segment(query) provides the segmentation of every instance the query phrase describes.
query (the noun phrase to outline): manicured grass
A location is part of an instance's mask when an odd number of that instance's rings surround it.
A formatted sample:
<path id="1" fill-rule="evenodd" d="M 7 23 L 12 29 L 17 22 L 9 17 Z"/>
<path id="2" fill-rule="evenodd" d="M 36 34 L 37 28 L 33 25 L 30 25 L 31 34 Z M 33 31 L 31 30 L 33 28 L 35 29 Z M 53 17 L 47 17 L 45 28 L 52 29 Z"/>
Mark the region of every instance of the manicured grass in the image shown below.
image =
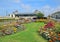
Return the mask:
<path id="1" fill-rule="evenodd" d="M 26 30 L 19 32 L 15 34 L 2 37 L 0 37 L 0 42 L 47 42 L 45 39 L 38 35 L 37 30 L 38 32 L 39 27 L 44 25 L 45 24 L 41 22 L 37 23 L 39 22 L 35 23 L 31 23 L 25 24 L 26 28 Z"/>

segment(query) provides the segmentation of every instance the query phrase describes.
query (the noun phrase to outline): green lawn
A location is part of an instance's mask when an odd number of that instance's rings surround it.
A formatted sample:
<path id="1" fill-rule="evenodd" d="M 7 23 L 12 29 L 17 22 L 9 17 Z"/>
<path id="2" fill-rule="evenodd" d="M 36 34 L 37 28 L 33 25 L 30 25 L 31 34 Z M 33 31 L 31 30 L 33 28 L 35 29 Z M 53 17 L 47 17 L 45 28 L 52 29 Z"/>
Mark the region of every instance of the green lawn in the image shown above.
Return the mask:
<path id="1" fill-rule="evenodd" d="M 31 23 L 25 24 L 26 28 L 26 30 L 19 32 L 15 34 L 2 37 L 0 37 L 0 42 L 47 42 L 45 39 L 38 35 L 37 30 L 38 32 L 39 27 L 44 25 L 44 23 L 38 22 L 40 23 L 36 22 L 38 23 Z"/>

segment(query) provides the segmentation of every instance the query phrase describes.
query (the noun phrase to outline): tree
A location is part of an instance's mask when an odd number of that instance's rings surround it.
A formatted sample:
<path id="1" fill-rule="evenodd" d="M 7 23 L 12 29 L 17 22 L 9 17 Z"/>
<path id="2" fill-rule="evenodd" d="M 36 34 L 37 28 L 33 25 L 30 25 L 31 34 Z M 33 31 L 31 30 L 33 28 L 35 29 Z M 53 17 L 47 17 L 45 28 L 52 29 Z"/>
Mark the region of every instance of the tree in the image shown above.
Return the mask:
<path id="1" fill-rule="evenodd" d="M 42 13 L 37 13 L 37 15 L 36 13 L 37 17 L 41 18 L 39 17 L 44 17 L 44 14 Z"/>

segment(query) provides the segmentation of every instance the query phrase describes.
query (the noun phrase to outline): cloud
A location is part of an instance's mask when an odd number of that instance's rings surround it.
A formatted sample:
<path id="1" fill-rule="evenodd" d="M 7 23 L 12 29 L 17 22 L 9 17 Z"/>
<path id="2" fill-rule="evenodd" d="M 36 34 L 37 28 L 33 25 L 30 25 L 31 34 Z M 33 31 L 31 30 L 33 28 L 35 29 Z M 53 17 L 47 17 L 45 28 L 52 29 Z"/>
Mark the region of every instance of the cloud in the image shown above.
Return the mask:
<path id="1" fill-rule="evenodd" d="M 3 10 L 5 8 L 1 7 L 0 6 L 0 10 Z"/>
<path id="2" fill-rule="evenodd" d="M 59 5 L 57 8 L 56 7 L 54 12 L 60 11 L 60 7 Z"/>
<path id="3" fill-rule="evenodd" d="M 6 14 L 6 9 L 2 7 L 0 7 L 0 16 L 3 16 L 1 15 L 5 16 Z"/>
<path id="4" fill-rule="evenodd" d="M 22 1 L 20 0 L 12 0 L 16 3 L 20 3 Z"/>
<path id="5" fill-rule="evenodd" d="M 22 10 L 27 11 L 29 11 L 31 7 L 29 4 L 25 4 L 21 1 L 23 0 L 13 0 L 14 2 L 20 4 L 20 8 L 21 6 Z"/>
<path id="6" fill-rule="evenodd" d="M 22 2 L 21 6 L 23 10 L 24 9 L 26 12 L 30 11 L 31 7 L 31 6 L 27 4 L 23 4 Z"/>
<path id="7" fill-rule="evenodd" d="M 35 1 L 33 2 L 37 1 L 35 2 L 40 1 L 47 1 L 45 0 L 26 0 L 31 2 Z"/>
<path id="8" fill-rule="evenodd" d="M 60 0 L 50 0 L 54 3 L 60 5 Z"/>
<path id="9" fill-rule="evenodd" d="M 52 0 L 56 2 L 60 2 L 60 0 Z"/>
<path id="10" fill-rule="evenodd" d="M 53 9 L 50 9 L 52 8 L 48 5 L 44 6 L 40 9 L 45 15 L 46 16 L 48 16 Z"/>
<path id="11" fill-rule="evenodd" d="M 45 14 L 45 16 L 46 16 L 50 15 L 55 12 L 60 11 L 60 6 L 58 6 L 54 8 L 48 5 L 46 5 L 44 6 L 39 10 Z"/>

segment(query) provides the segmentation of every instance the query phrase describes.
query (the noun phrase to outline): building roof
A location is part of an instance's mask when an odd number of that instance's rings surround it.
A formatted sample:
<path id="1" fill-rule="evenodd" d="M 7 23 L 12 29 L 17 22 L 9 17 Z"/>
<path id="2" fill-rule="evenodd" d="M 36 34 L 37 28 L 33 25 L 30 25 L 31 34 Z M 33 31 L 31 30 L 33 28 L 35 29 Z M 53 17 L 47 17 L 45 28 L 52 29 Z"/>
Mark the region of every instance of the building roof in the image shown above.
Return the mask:
<path id="1" fill-rule="evenodd" d="M 53 13 L 52 15 L 56 14 L 60 14 L 60 11 Z"/>
<path id="2" fill-rule="evenodd" d="M 15 16 L 36 16 L 36 14 L 15 14 Z"/>
<path id="3" fill-rule="evenodd" d="M 49 16 L 57 15 L 55 14 L 60 14 L 60 11 L 57 12 L 53 13 Z"/>

